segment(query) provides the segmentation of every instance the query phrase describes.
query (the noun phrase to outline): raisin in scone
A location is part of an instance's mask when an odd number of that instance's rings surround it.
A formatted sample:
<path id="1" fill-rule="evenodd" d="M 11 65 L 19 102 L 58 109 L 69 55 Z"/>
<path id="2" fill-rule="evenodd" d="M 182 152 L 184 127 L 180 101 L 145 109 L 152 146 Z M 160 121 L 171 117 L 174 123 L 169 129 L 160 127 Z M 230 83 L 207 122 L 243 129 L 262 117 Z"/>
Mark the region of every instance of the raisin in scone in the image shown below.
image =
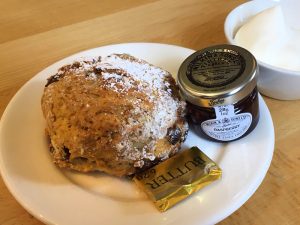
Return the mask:
<path id="1" fill-rule="evenodd" d="M 42 109 L 47 125 L 46 130 L 51 142 L 50 150 L 54 163 L 63 168 L 69 168 L 84 172 L 99 170 L 112 175 L 120 176 L 129 175 L 149 167 L 175 154 L 179 149 L 187 134 L 188 126 L 185 117 L 185 102 L 180 99 L 177 86 L 171 74 L 142 60 L 126 54 L 113 54 L 103 58 L 77 61 L 70 65 L 64 66 L 54 75 L 48 79 L 42 98 Z"/>

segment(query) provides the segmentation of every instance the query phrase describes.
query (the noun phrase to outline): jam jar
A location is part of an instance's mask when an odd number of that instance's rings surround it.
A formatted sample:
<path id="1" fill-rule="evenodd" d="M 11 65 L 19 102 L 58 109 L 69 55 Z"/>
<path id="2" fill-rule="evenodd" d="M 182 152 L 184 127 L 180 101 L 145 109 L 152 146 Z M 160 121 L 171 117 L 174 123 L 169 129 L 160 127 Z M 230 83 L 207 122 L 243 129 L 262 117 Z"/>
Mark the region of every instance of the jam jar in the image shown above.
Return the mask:
<path id="1" fill-rule="evenodd" d="M 189 56 L 181 65 L 178 74 L 178 84 L 180 89 L 180 93 L 187 102 L 187 114 L 188 120 L 193 130 L 199 135 L 215 141 L 223 142 L 227 142 L 239 139 L 250 133 L 256 126 L 259 120 L 259 100 L 257 87 L 258 65 L 253 55 L 245 49 L 234 45 L 216 45 L 196 52 Z"/>

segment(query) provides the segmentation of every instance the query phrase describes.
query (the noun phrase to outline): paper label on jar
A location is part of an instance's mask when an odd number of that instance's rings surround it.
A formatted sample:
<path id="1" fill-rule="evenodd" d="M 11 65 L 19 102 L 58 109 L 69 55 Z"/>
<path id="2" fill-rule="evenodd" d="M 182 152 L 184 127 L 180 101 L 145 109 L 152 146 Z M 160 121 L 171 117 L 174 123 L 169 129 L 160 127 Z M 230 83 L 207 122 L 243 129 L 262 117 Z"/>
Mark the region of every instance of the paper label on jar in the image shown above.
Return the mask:
<path id="1" fill-rule="evenodd" d="M 203 131 L 209 136 L 215 139 L 222 141 L 229 141 L 234 140 L 240 137 L 247 132 L 252 122 L 252 115 L 249 113 L 245 113 L 235 114 L 233 105 L 226 105 L 222 106 L 216 106 L 214 107 L 216 115 L 216 119 L 207 120 L 202 122 L 201 126 Z"/>

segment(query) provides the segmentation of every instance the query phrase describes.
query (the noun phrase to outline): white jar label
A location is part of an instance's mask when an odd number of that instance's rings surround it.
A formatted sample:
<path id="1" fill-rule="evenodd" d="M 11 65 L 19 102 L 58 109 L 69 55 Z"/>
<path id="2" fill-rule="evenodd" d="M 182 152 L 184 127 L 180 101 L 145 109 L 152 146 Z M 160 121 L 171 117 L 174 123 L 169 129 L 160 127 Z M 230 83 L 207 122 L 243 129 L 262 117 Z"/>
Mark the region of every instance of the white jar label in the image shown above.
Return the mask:
<path id="1" fill-rule="evenodd" d="M 245 134 L 251 125 L 252 121 L 252 116 L 250 113 L 246 113 L 234 114 L 234 105 L 227 105 L 223 106 L 216 106 L 214 107 L 216 115 L 216 119 L 207 120 L 201 123 L 202 130 L 209 136 L 217 140 L 224 141 L 229 141 L 234 140 L 240 137 Z"/>

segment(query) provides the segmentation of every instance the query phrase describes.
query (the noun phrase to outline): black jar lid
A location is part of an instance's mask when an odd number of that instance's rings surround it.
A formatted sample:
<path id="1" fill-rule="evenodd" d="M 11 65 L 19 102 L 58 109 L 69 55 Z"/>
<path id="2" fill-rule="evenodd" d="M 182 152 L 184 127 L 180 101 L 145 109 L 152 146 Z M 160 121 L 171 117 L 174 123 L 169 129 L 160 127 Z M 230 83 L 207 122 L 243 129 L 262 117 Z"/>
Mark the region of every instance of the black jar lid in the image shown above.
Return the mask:
<path id="1" fill-rule="evenodd" d="M 224 105 L 233 104 L 241 100 L 250 94 L 256 86 L 257 82 L 258 68 L 257 63 L 253 55 L 245 49 L 237 46 L 224 44 L 206 48 L 196 52 L 189 56 L 181 65 L 178 74 L 178 82 L 181 92 L 181 93 L 186 100 L 196 105 L 206 107 L 212 107 L 216 105 Z"/>

